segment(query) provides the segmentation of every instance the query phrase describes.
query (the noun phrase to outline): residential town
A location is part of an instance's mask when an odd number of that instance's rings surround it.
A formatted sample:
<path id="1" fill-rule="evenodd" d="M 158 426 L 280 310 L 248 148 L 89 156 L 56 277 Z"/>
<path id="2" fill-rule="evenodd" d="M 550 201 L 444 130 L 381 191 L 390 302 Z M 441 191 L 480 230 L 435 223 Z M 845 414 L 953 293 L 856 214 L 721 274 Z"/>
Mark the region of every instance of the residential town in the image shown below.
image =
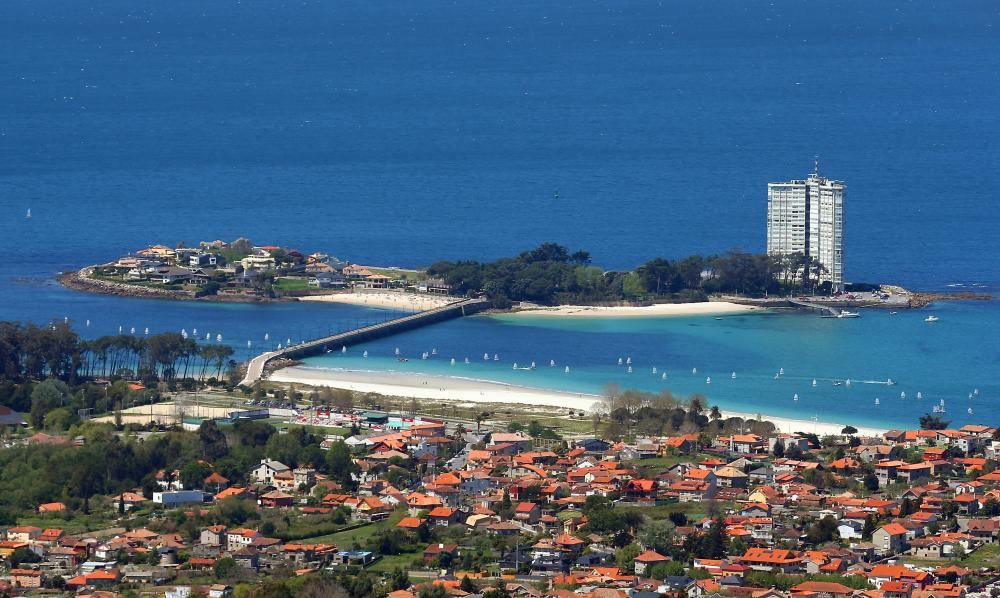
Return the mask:
<path id="1" fill-rule="evenodd" d="M 310 434 L 305 427 L 278 433 L 263 421 L 238 422 L 232 429 L 208 419 L 190 433 L 201 454 L 175 469 L 157 469 L 141 486 L 89 500 L 90 511 L 102 510 L 107 527 L 92 531 L 64 528 L 89 505 L 50 497 L 5 528 L 0 548 L 6 570 L 0 588 L 7 595 L 31 595 L 43 592 L 83 596 L 293 596 L 309 583 L 326 595 L 413 597 L 424 596 L 627 597 L 631 598 L 729 596 L 744 598 L 801 597 L 942 598 L 1000 595 L 1000 471 L 995 471 L 1000 445 L 997 429 L 979 424 L 953 429 L 890 430 L 881 437 L 859 438 L 848 426 L 841 435 L 818 438 L 812 434 L 694 433 L 613 440 L 596 435 L 563 436 L 538 424 L 483 427 L 479 421 L 448 421 L 423 415 L 326 407 L 314 408 L 306 420 L 351 426 L 341 434 Z M 59 443 L 82 452 L 88 444 L 39 433 L 24 438 L 23 445 L 39 449 Z M 260 459 L 237 471 L 230 451 L 257 438 Z"/>
<path id="2" fill-rule="evenodd" d="M 421 272 L 396 268 L 373 268 L 345 262 L 321 252 L 306 254 L 295 249 L 272 245 L 255 245 L 247 239 L 241 238 L 231 242 L 219 240 L 200 242 L 196 247 L 153 245 L 125 255 L 109 263 L 84 269 L 81 282 L 96 290 L 96 283 L 124 285 L 151 292 L 170 292 L 179 297 L 258 298 L 293 297 L 351 289 L 404 289 L 435 294 L 448 294 L 450 286 L 438 279 L 429 279 Z"/>

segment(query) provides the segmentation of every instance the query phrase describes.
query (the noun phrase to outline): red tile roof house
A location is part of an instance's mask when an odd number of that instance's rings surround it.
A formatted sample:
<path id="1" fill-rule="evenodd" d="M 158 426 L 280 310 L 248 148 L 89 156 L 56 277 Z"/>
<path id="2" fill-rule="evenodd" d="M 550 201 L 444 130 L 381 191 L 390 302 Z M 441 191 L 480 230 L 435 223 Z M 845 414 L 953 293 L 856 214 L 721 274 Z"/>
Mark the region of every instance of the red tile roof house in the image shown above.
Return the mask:
<path id="1" fill-rule="evenodd" d="M 899 524 L 895 523 L 889 523 L 878 528 L 872 535 L 872 542 L 875 546 L 877 554 L 884 556 L 898 554 L 906 549 L 907 541 L 907 530 Z"/>
<path id="2" fill-rule="evenodd" d="M 462 518 L 462 513 L 456 509 L 448 507 L 436 507 L 428 513 L 427 518 L 430 523 L 441 526 L 448 526 L 459 522 Z"/>
<path id="3" fill-rule="evenodd" d="M 45 503 L 38 505 L 37 512 L 40 514 L 56 513 L 66 511 L 67 508 L 65 504 L 60 502 L 54 502 L 50 503 Z"/>
<path id="4" fill-rule="evenodd" d="M 33 569 L 11 569 L 9 573 L 12 581 L 16 588 L 40 588 L 42 583 L 42 571 Z"/>
<path id="5" fill-rule="evenodd" d="M 423 559 L 426 561 L 432 561 L 444 555 L 448 555 L 450 557 L 454 557 L 458 551 L 458 544 L 450 544 L 436 543 L 428 546 L 423 553 Z"/>
<path id="6" fill-rule="evenodd" d="M 638 575 L 648 575 L 648 571 L 657 564 L 669 562 L 670 558 L 660 554 L 652 550 L 647 550 L 634 558 L 635 567 L 635 573 Z"/>
<path id="7" fill-rule="evenodd" d="M 541 509 L 538 504 L 530 502 L 521 502 L 515 507 L 513 517 L 518 521 L 528 524 L 534 524 L 539 521 L 541 514 Z"/>
<path id="8" fill-rule="evenodd" d="M 778 549 L 750 548 L 743 555 L 737 559 L 739 562 L 749 566 L 755 570 L 788 573 L 795 573 L 801 568 L 803 561 L 802 555 L 793 551 Z"/>

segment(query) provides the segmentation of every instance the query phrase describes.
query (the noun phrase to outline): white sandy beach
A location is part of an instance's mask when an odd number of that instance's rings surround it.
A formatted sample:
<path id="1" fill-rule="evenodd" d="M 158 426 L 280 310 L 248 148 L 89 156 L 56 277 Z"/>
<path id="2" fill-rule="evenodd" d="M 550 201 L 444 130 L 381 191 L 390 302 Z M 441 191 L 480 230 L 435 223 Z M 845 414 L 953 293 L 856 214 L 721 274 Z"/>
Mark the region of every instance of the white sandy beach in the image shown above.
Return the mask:
<path id="1" fill-rule="evenodd" d="M 345 292 L 326 295 L 317 295 L 301 297 L 300 301 L 339 303 L 389 309 L 397 309 L 413 311 L 422 311 L 443 306 L 460 300 L 459 298 L 446 296 L 413 293 L 398 291 L 382 290 L 384 291 L 363 291 Z"/>
<path id="2" fill-rule="evenodd" d="M 547 406 L 589 411 L 603 399 L 599 396 L 521 387 L 491 381 L 386 372 L 352 371 L 303 367 L 298 366 L 278 370 L 269 377 L 270 381 L 311 386 L 324 386 L 388 395 L 450 401 L 517 404 Z M 813 432 L 821 436 L 839 433 L 847 423 L 818 422 L 771 416 L 761 413 L 760 418 L 770 421 L 782 432 Z M 886 429 L 855 426 L 863 436 L 880 436 Z M 723 410 L 723 417 L 757 418 L 757 414 Z"/>
<path id="3" fill-rule="evenodd" d="M 668 304 L 657 304 L 646 306 L 577 306 L 533 307 L 512 311 L 512 315 L 528 317 L 543 316 L 594 318 L 647 317 L 671 317 L 705 315 L 733 315 L 765 310 L 759 307 L 720 301 Z"/>

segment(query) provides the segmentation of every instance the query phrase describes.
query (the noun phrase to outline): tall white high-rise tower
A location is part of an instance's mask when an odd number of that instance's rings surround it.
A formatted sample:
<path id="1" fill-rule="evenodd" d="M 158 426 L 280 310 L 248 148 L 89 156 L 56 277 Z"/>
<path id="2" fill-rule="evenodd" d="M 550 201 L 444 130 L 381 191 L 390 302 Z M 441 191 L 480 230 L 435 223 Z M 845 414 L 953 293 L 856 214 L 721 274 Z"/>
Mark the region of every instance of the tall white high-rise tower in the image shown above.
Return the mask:
<path id="1" fill-rule="evenodd" d="M 846 193 L 846 186 L 843 182 L 820 177 L 818 159 L 814 172 L 804 180 L 768 183 L 767 254 L 772 255 L 788 254 L 798 252 L 809 258 L 814 258 L 825 267 L 826 271 L 818 277 L 821 282 L 829 281 L 834 292 L 844 290 L 843 267 L 844 204 Z"/>

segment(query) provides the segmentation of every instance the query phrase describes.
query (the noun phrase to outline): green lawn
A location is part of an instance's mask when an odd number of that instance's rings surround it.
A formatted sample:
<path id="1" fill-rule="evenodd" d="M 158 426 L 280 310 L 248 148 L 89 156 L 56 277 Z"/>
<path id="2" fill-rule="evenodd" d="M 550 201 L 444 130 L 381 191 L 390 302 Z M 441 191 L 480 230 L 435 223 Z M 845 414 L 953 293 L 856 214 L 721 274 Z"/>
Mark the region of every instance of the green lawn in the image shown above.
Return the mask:
<path id="1" fill-rule="evenodd" d="M 394 568 L 399 567 L 405 570 L 409 569 L 413 561 L 420 553 L 405 553 L 398 555 L 390 555 L 384 556 L 367 569 L 374 572 L 391 572 Z"/>
<path id="2" fill-rule="evenodd" d="M 983 567 L 996 567 L 1000 560 L 1000 544 L 986 544 L 977 549 L 967 556 L 964 560 L 960 561 L 961 566 L 971 569 L 977 569 Z"/>
<path id="3" fill-rule="evenodd" d="M 309 289 L 308 279 L 301 277 L 283 277 L 275 280 L 273 284 L 273 289 L 281 291 L 300 291 Z"/>

